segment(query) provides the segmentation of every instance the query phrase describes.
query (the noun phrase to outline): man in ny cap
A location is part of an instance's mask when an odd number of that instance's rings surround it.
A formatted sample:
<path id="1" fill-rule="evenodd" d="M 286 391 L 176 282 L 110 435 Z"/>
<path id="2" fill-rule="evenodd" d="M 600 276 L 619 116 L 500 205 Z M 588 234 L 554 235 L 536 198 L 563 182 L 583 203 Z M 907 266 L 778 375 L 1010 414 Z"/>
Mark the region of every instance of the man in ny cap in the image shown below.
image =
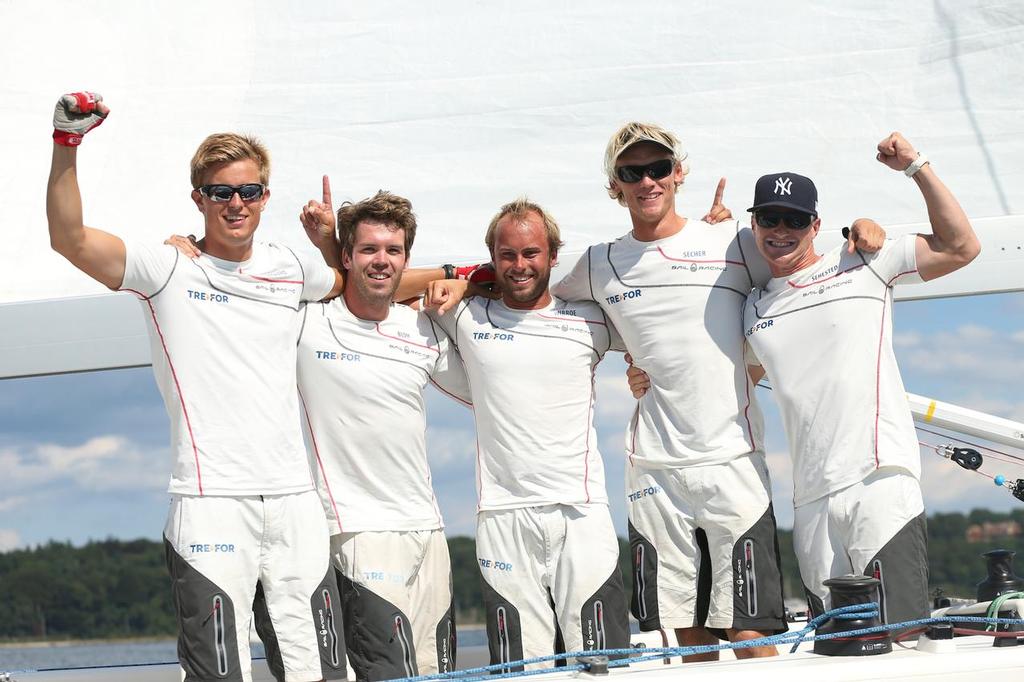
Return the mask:
<path id="1" fill-rule="evenodd" d="M 981 248 L 964 212 L 927 161 L 898 133 L 893 133 L 877 145 L 877 160 L 911 178 L 923 195 L 933 232 L 888 239 L 875 254 L 840 246 L 819 254 L 813 245 L 820 228 L 815 184 L 807 177 L 788 172 L 765 175 L 756 184 L 751 223 L 757 249 L 767 262 L 773 277 L 750 292 L 744 312 L 744 332 L 752 352 L 772 382 L 793 459 L 794 491 L 794 546 L 808 598 L 815 614 L 831 607 L 824 579 L 853 572 L 878 578 L 882 620 L 893 623 L 927 616 L 928 572 L 925 519 L 920 483 L 919 445 L 892 346 L 893 286 L 930 280 L 963 267 L 978 254 Z"/>

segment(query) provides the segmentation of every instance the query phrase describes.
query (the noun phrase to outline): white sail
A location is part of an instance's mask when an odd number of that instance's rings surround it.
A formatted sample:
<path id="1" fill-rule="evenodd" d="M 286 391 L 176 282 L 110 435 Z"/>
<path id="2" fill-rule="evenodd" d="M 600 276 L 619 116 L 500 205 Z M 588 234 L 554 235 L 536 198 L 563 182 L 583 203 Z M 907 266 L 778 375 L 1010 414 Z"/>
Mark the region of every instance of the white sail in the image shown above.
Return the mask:
<path id="1" fill-rule="evenodd" d="M 49 117 L 58 94 L 83 87 L 100 91 L 114 110 L 106 124 L 88 136 L 79 156 L 86 222 L 125 236 L 153 239 L 202 229 L 188 194 L 188 160 L 198 142 L 210 131 L 254 131 L 268 143 L 274 157 L 273 196 L 260 229 L 264 238 L 305 246 L 295 218 L 302 202 L 319 194 L 321 173 L 330 173 L 337 203 L 384 187 L 411 197 L 421 220 L 413 264 L 481 259 L 483 228 L 498 205 L 523 193 L 546 205 L 562 223 L 568 247 L 563 262 L 588 244 L 626 231 L 626 212 L 605 196 L 601 166 L 604 142 L 627 119 L 654 120 L 680 133 L 690 153 L 691 172 L 681 198 L 684 214 L 703 215 L 720 174 L 729 178 L 726 200 L 739 216 L 748 204 L 754 179 L 764 173 L 788 168 L 817 180 L 825 229 L 836 229 L 865 214 L 889 226 L 924 221 L 923 202 L 910 182 L 874 161 L 874 143 L 892 129 L 902 130 L 928 156 L 972 216 L 995 216 L 995 241 L 984 223 L 982 261 L 963 271 L 962 278 L 988 282 L 993 262 L 1011 279 L 998 290 L 1019 289 L 1022 253 L 1018 218 L 997 218 L 1024 211 L 1024 6 L 975 2 L 812 4 L 797 2 L 670 3 L 655 13 L 627 11 L 616 1 L 553 4 L 535 0 L 500 3 L 305 2 L 298 5 L 252 0 L 219 7 L 195 0 L 160 3 L 53 0 L 45 4 L 0 2 L 0 63 L 10 65 L 0 86 L 2 219 L 8 246 L 0 252 L 0 305 L 1 346 L 5 360 L 0 377 L 145 364 L 136 341 L 142 326 L 116 317 L 131 305 L 96 298 L 22 307 L 21 303 L 95 295 L 105 291 L 49 250 L 42 197 L 50 154 Z M 67 316 L 85 320 L 77 326 L 62 324 Z"/>

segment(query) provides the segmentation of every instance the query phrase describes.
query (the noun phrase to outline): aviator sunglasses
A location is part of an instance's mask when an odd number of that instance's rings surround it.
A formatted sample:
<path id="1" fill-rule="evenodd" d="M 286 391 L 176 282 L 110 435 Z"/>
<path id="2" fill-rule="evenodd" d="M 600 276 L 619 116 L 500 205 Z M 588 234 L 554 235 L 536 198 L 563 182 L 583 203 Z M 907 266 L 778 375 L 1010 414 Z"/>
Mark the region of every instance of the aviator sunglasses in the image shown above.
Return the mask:
<path id="1" fill-rule="evenodd" d="M 674 168 L 675 163 L 673 159 L 663 159 L 644 165 L 629 165 L 619 166 L 615 168 L 615 174 L 619 181 L 630 184 L 639 182 L 645 175 L 653 180 L 659 180 L 671 174 Z"/>
<path id="2" fill-rule="evenodd" d="M 201 194 L 215 202 L 222 203 L 230 201 L 236 192 L 243 202 L 253 201 L 262 197 L 265 190 L 265 185 L 258 183 L 249 183 L 235 186 L 223 184 L 213 184 L 203 185 L 198 188 Z"/>
<path id="3" fill-rule="evenodd" d="M 813 221 L 813 216 L 802 213 L 783 213 L 757 212 L 755 215 L 756 222 L 760 227 L 768 229 L 775 228 L 783 221 L 789 229 L 800 230 L 806 229 Z"/>

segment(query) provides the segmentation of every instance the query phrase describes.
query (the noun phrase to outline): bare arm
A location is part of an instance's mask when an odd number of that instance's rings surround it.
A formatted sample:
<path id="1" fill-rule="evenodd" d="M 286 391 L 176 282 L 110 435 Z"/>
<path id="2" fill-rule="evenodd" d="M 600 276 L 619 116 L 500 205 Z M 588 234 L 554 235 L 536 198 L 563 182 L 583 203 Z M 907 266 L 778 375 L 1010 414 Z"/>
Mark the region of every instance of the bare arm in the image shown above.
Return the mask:
<path id="1" fill-rule="evenodd" d="M 970 263 L 980 252 L 981 246 L 965 213 L 952 193 L 940 180 L 930 164 L 926 164 L 912 176 L 924 198 L 933 232 L 928 235 L 919 235 L 916 248 L 918 271 L 923 280 L 928 281 L 950 273 Z M 893 169 L 902 171 L 918 158 L 918 154 L 911 144 L 897 131 L 878 144 L 878 160 Z"/>
<path id="2" fill-rule="evenodd" d="M 759 365 L 751 365 L 747 364 L 747 371 L 753 384 L 758 384 L 765 375 L 766 373 L 763 367 Z"/>
<path id="3" fill-rule="evenodd" d="M 427 292 L 429 283 L 433 281 L 445 279 L 445 272 L 443 268 L 409 268 L 404 271 L 394 298 L 397 302 L 417 297 Z"/>
<path id="4" fill-rule="evenodd" d="M 60 145 L 55 143 L 47 189 L 46 206 L 51 247 L 88 275 L 111 289 L 119 289 L 124 279 L 126 259 L 126 251 L 123 241 L 115 235 L 83 225 L 81 196 L 77 179 L 77 148 Z"/>

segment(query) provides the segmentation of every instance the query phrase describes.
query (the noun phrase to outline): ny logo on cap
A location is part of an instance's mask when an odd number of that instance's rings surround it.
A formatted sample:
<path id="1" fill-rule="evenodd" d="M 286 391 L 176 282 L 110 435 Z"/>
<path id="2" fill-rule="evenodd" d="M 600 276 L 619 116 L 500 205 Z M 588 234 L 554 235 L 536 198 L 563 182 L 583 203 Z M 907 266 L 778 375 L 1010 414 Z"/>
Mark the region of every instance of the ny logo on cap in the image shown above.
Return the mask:
<path id="1" fill-rule="evenodd" d="M 774 193 L 778 195 L 791 195 L 792 180 L 789 178 L 784 178 L 780 177 L 776 179 Z"/>

